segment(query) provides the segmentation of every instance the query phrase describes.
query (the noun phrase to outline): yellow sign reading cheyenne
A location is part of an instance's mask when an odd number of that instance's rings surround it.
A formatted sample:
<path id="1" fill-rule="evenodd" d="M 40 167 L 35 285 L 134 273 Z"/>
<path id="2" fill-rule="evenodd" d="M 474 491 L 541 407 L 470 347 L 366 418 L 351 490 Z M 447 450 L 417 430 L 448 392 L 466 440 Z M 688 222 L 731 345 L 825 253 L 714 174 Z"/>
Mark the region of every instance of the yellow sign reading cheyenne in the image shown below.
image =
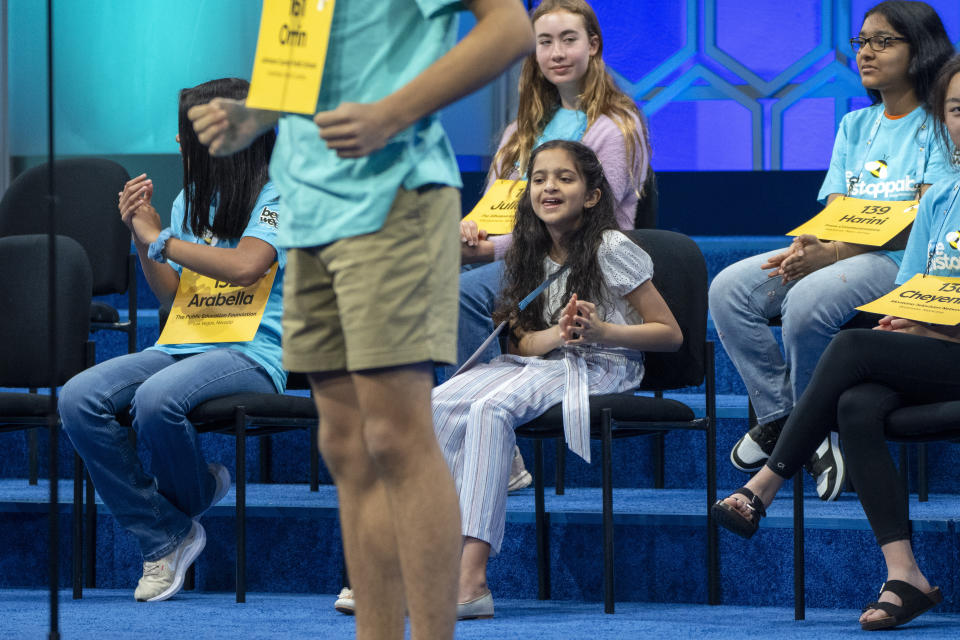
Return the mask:
<path id="1" fill-rule="evenodd" d="M 251 286 L 241 287 L 200 275 L 184 268 L 181 274 L 177 293 L 168 319 L 157 344 L 187 344 L 200 343 L 243 342 L 252 340 L 260 324 L 279 265 L 275 262 L 262 278 Z"/>
<path id="2" fill-rule="evenodd" d="M 246 102 L 249 107 L 277 111 L 310 114 L 315 112 L 330 34 L 335 0 L 263 0 L 262 14 L 251 84 Z"/>
<path id="3" fill-rule="evenodd" d="M 888 294 L 857 309 L 864 311 L 894 316 L 927 323 L 952 326 L 960 324 L 960 278 L 917 274 L 907 282 Z"/>
<path id="4" fill-rule="evenodd" d="M 497 235 L 510 233 L 513 229 L 517 207 L 526 184 L 525 180 L 507 180 L 501 179 L 494 182 L 475 207 L 464 219 L 476 222 L 479 228 L 490 234 Z"/>
<path id="5" fill-rule="evenodd" d="M 834 240 L 874 246 L 883 246 L 914 221 L 919 203 L 915 200 L 907 201 L 892 201 L 864 200 L 842 196 L 835 199 L 816 216 L 786 234 L 793 236 L 804 234 L 811 234 L 822 240 Z"/>

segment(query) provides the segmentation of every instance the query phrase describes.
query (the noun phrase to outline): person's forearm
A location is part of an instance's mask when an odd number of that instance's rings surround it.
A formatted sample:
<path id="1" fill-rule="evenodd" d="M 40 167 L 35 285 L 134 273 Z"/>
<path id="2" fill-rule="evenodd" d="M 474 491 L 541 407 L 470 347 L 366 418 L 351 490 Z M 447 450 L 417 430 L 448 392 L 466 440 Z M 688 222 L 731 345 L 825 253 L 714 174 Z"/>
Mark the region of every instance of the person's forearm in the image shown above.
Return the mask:
<path id="1" fill-rule="evenodd" d="M 532 50 L 534 41 L 531 24 L 519 0 L 474 0 L 467 5 L 477 18 L 477 23 L 459 43 L 405 86 L 383 99 L 384 104 L 395 117 L 395 132 L 405 129 L 422 118 L 488 83 L 514 61 Z"/>
<path id="2" fill-rule="evenodd" d="M 510 345 L 514 348 L 510 351 L 516 355 L 532 357 L 544 355 L 563 346 L 564 342 L 558 325 L 554 325 L 549 328 L 524 334 L 516 345 Z"/>
<path id="3" fill-rule="evenodd" d="M 230 248 L 212 247 L 188 242 L 174 238 L 167 240 L 164 254 L 166 258 L 201 275 L 239 286 L 249 286 L 257 282 L 263 275 L 272 263 L 272 260 L 254 259 L 248 254 L 238 248 Z"/>
<path id="4" fill-rule="evenodd" d="M 677 327 L 672 327 L 659 322 L 651 322 L 636 325 L 606 324 L 602 341 L 603 345 L 627 348 L 641 351 L 658 352 L 671 352 L 679 349 L 683 341 L 682 331 Z"/>

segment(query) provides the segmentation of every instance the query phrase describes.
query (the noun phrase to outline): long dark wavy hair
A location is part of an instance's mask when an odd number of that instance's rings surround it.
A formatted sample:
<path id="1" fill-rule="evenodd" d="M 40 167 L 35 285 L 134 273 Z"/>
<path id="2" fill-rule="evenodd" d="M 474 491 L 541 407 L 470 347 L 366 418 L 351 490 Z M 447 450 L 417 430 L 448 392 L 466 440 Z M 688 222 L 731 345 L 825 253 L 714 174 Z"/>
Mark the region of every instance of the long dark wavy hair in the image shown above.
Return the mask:
<path id="1" fill-rule="evenodd" d="M 874 13 L 880 14 L 896 31 L 905 37 L 910 48 L 910 59 L 908 71 L 917 98 L 929 111 L 930 107 L 930 91 L 941 67 L 954 53 L 954 48 L 937 12 L 925 2 L 901 0 L 887 0 L 869 9 L 864 16 L 864 21 Z M 867 93 L 875 105 L 883 100 L 879 91 L 868 89 Z"/>
<path id="2" fill-rule="evenodd" d="M 599 160 L 590 148 L 578 142 L 552 139 L 533 150 L 529 166 L 532 174 L 538 154 L 551 149 L 562 149 L 569 155 L 586 186 L 587 194 L 598 188 L 602 194 L 596 205 L 584 209 L 580 225 L 561 239 L 561 245 L 566 252 L 567 278 L 563 299 L 567 301 L 574 292 L 581 299 L 603 306 L 609 296 L 598 261 L 597 255 L 604 233 L 611 230 L 620 233 L 616 220 L 613 196 Z M 517 312 L 518 303 L 546 278 L 545 262 L 553 243 L 545 223 L 534 214 L 529 187 L 522 194 L 516 213 L 512 244 L 505 256 L 505 283 L 498 299 L 493 322 L 511 320 L 511 340 L 518 342 L 516 328 L 526 332 L 545 329 L 558 320 L 560 308 L 554 311 L 549 324 L 544 320 L 545 295 L 540 295 L 521 312 Z"/>
<path id="3" fill-rule="evenodd" d="M 184 231 L 190 231 L 198 237 L 204 237 L 208 231 L 220 239 L 240 239 L 249 221 L 249 217 L 263 187 L 269 179 L 268 165 L 277 134 L 272 130 L 259 137 L 245 149 L 227 157 L 212 157 L 206 147 L 200 143 L 186 112 L 193 106 L 206 103 L 216 97 L 245 99 L 250 83 L 240 78 L 225 78 L 206 82 L 195 87 L 182 89 L 179 95 L 179 133 L 183 164 L 183 186 L 185 197 Z M 217 205 L 211 226 L 209 212 L 212 204 Z"/>
<path id="4" fill-rule="evenodd" d="M 950 137 L 945 124 L 946 118 L 945 102 L 949 85 L 955 75 L 960 74 L 960 54 L 952 58 L 944 64 L 931 90 L 930 97 L 931 108 L 935 121 L 938 134 L 949 155 L 950 160 L 955 169 L 960 167 L 960 159 L 957 147 Z"/>

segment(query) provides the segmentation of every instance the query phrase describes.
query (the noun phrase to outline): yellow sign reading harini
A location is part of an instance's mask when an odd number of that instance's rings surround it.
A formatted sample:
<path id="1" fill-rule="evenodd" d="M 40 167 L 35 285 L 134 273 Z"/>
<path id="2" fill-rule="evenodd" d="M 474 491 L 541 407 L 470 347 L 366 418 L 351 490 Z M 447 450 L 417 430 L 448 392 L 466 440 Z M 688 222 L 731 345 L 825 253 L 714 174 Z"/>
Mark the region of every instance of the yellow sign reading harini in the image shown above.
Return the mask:
<path id="1" fill-rule="evenodd" d="M 259 327 L 279 265 L 275 262 L 262 278 L 248 287 L 237 286 L 198 274 L 185 268 L 182 271 L 178 288 L 168 319 L 157 344 L 185 344 L 231 342 L 245 342 L 253 339 Z"/>
<path id="2" fill-rule="evenodd" d="M 335 0 L 264 0 L 251 84 L 246 102 L 248 107 L 293 113 L 312 114 L 316 107 L 331 28 Z"/>
<path id="3" fill-rule="evenodd" d="M 918 207 L 918 201 L 890 201 L 866 200 L 842 196 L 835 199 L 816 216 L 786 234 L 792 236 L 811 234 L 822 240 L 833 240 L 875 246 L 883 246 L 914 221 Z"/>

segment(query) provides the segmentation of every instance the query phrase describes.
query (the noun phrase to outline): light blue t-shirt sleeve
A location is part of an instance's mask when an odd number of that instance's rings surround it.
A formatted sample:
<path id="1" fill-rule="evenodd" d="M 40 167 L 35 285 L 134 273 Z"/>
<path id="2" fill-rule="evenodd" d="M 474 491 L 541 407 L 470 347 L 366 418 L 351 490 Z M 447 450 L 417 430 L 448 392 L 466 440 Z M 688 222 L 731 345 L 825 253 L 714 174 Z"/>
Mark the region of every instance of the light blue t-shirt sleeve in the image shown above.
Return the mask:
<path id="1" fill-rule="evenodd" d="M 445 13 L 464 11 L 466 9 L 460 0 L 416 0 L 416 4 L 425 18 L 432 18 Z"/>
<path id="2" fill-rule="evenodd" d="M 277 260 L 281 269 L 285 268 L 286 257 L 285 251 L 277 245 L 277 235 L 281 210 L 279 194 L 270 182 L 262 190 L 252 211 L 247 226 L 242 235 L 244 237 L 255 237 L 271 245 L 277 252 Z"/>
<path id="3" fill-rule="evenodd" d="M 911 228 L 907 243 L 896 279 L 895 284 L 900 285 L 907 281 L 915 275 L 924 272 L 926 267 L 928 243 L 931 234 L 930 223 L 933 216 L 945 194 L 949 194 L 952 183 L 947 181 L 943 181 L 938 185 L 931 187 L 920 200 L 917 215 Z"/>
<path id="4" fill-rule="evenodd" d="M 821 204 L 825 204 L 829 195 L 835 193 L 847 193 L 848 188 L 845 180 L 847 140 L 847 127 L 850 120 L 850 113 L 842 119 L 837 132 L 828 171 L 818 195 L 818 200 Z"/>
<path id="5" fill-rule="evenodd" d="M 932 185 L 947 181 L 953 182 L 956 177 L 955 172 L 950 163 L 949 158 L 949 152 L 944 146 L 943 141 L 940 136 L 935 133 L 937 127 L 928 125 L 927 129 L 930 131 L 928 147 L 930 152 L 922 180 L 922 184 L 928 184 Z"/>

